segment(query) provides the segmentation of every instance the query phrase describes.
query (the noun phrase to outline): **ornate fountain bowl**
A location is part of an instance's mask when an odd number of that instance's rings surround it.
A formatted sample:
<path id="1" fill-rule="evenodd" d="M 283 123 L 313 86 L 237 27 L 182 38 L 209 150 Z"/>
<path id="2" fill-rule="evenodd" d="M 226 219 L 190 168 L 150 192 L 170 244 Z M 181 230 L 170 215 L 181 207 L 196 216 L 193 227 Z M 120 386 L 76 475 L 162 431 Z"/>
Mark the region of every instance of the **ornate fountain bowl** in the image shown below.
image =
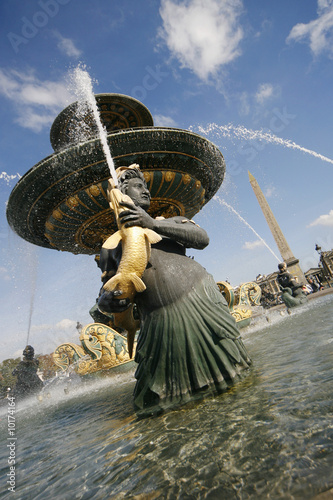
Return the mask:
<path id="1" fill-rule="evenodd" d="M 108 133 L 121 130 L 140 127 L 153 126 L 153 119 L 148 109 L 139 101 L 131 97 L 120 94 L 109 94 L 96 94 L 95 97 L 97 107 L 102 124 Z M 98 129 L 91 109 L 86 105 L 78 101 L 73 103 L 64 109 L 56 118 L 50 130 L 50 141 L 53 148 L 56 152 L 60 151 L 78 143 L 98 137 Z"/>
<path id="2" fill-rule="evenodd" d="M 108 180 L 110 174 L 99 139 L 93 139 L 50 156 L 38 163 L 22 177 L 13 190 L 10 196 L 7 209 L 7 219 L 13 230 L 23 238 L 32 243 L 44 247 L 67 251 L 74 253 L 93 254 L 98 253 L 105 239 L 117 229 L 113 214 L 109 207 L 106 193 Z M 184 130 L 166 128 L 146 128 L 120 131 L 107 136 L 116 168 L 134 163 L 139 164 L 145 176 L 152 198 L 150 213 L 153 217 L 182 215 L 191 218 L 212 198 L 222 183 L 226 164 L 221 153 L 215 145 L 198 135 Z"/>
<path id="3" fill-rule="evenodd" d="M 89 108 L 76 102 L 64 109 L 53 122 L 50 135 L 55 152 L 37 164 L 24 175 L 13 189 L 7 205 L 7 219 L 13 230 L 25 240 L 40 246 L 80 254 L 97 254 L 105 240 L 118 229 L 107 199 L 107 183 L 111 175 L 95 125 Z M 97 94 L 96 100 L 102 122 L 108 133 L 107 138 L 115 168 L 138 163 L 144 174 L 151 196 L 151 204 L 149 212 L 153 217 L 162 216 L 166 218 L 178 215 L 191 218 L 214 196 L 223 181 L 225 166 L 224 158 L 216 146 L 201 136 L 181 129 L 154 127 L 152 117 L 148 109 L 136 99 L 119 94 Z"/>

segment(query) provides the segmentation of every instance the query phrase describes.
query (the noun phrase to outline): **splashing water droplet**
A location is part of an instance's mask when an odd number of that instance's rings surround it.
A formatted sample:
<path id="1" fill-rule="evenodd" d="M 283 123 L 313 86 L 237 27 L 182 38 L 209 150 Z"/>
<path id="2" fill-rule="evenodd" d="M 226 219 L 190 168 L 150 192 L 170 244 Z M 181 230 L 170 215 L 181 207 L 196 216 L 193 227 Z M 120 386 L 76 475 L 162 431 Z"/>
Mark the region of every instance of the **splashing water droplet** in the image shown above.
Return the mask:
<path id="1" fill-rule="evenodd" d="M 7 184 L 7 185 L 13 180 L 22 178 L 21 177 L 21 175 L 17 173 L 18 174 L 12 175 L 8 174 L 4 171 L 0 173 L 0 180 L 4 180 Z"/>
<path id="2" fill-rule="evenodd" d="M 79 99 L 86 101 L 92 112 L 98 129 L 98 133 L 110 172 L 110 174 L 116 186 L 117 186 L 118 182 L 114 164 L 107 139 L 107 132 L 101 121 L 95 98 L 93 91 L 93 87 L 91 78 L 88 72 L 79 66 L 74 69 L 72 77 L 75 85 L 76 93 Z"/>

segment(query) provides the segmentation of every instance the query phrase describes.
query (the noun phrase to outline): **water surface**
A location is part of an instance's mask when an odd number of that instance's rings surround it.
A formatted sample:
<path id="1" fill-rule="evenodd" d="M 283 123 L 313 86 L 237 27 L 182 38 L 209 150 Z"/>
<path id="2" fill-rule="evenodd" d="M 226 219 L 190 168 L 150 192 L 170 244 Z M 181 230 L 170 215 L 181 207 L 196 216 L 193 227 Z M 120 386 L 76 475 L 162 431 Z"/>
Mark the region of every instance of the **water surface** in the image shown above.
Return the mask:
<path id="1" fill-rule="evenodd" d="M 48 399 L 39 403 L 34 399 L 17 404 L 16 425 L 17 447 L 16 494 L 8 492 L 5 477 L 8 471 L 7 428 L 5 409 L 1 407 L 1 485 L 0 498 L 14 496 L 21 499 L 82 499 L 129 498 L 152 499 L 156 498 L 185 499 L 310 499 L 333 486 L 333 425 L 332 380 L 333 329 L 332 325 L 333 295 L 312 301 L 281 317 L 280 312 L 271 313 L 244 332 L 243 337 L 255 365 L 248 377 L 226 393 L 192 403 L 154 418 L 138 419 L 132 409 L 133 372 L 71 390 L 67 396 L 61 387 Z"/>

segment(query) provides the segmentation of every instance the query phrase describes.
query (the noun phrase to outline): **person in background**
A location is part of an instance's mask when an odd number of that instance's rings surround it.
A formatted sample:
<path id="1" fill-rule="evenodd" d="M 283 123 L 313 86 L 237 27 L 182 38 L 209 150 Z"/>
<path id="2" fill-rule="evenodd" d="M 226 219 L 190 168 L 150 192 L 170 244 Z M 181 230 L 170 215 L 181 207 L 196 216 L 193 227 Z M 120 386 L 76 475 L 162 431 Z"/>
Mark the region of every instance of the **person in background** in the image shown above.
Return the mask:
<path id="1" fill-rule="evenodd" d="M 308 282 L 311 288 L 313 293 L 314 293 L 320 290 L 320 285 L 312 278 L 308 278 Z"/>

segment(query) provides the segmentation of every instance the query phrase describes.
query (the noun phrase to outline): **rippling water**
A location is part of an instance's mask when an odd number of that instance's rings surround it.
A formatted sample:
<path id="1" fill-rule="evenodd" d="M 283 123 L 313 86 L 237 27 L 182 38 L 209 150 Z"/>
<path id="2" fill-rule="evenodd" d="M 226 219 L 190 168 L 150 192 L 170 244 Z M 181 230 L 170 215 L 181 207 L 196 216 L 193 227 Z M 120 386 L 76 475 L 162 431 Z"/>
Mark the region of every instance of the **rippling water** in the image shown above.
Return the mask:
<path id="1" fill-rule="evenodd" d="M 78 388 L 66 395 L 61 388 L 49 399 L 38 403 L 34 399 L 17 404 L 16 425 L 17 444 L 16 493 L 7 492 L 6 475 L 9 471 L 7 441 L 7 416 L 1 408 L 1 498 L 12 496 L 22 499 L 85 499 L 126 498 L 149 499 L 159 498 L 182 499 L 311 499 L 321 492 L 333 487 L 333 423 L 332 380 L 333 329 L 332 324 L 333 296 L 318 299 L 293 311 L 291 315 L 271 314 L 244 333 L 244 341 L 254 361 L 254 367 L 248 377 L 227 393 L 195 402 L 158 417 L 138 420 L 132 408 L 133 372 Z"/>

